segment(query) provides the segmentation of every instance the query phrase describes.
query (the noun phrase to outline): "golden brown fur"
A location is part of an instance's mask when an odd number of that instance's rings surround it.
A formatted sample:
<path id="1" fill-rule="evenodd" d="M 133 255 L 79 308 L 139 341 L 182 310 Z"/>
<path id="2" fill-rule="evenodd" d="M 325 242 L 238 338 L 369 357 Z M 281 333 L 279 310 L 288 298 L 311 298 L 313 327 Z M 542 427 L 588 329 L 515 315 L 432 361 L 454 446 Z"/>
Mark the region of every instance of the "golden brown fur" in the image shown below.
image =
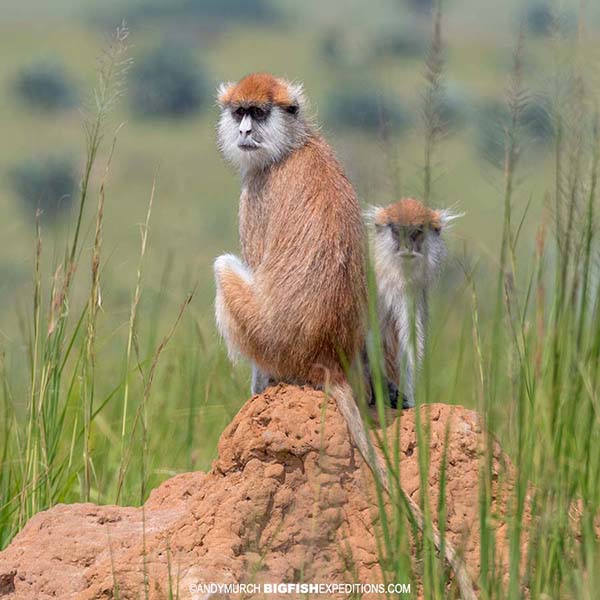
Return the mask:
<path id="1" fill-rule="evenodd" d="M 247 184 L 241 195 L 239 225 L 243 259 L 253 273 L 255 285 L 250 285 L 230 270 L 222 274 L 223 300 L 237 328 L 231 338 L 239 351 L 275 378 L 323 384 L 326 370 L 340 372 L 340 355 L 351 362 L 362 344 L 365 291 L 363 228 L 359 206 L 353 190 L 325 141 L 314 133 L 304 146 L 267 171 L 256 174 Z"/>
<path id="2" fill-rule="evenodd" d="M 360 208 L 354 192 L 328 144 L 310 126 L 303 112 L 303 101 L 299 87 L 267 74 L 253 74 L 236 84 L 222 87 L 219 98 L 223 110 L 221 121 L 223 136 L 232 131 L 227 110 L 235 111 L 240 102 L 252 105 L 271 103 L 273 117 L 279 124 L 272 129 L 271 137 L 277 137 L 282 129 L 302 132 L 290 149 L 274 161 L 249 162 L 242 170 L 243 182 L 239 214 L 239 228 L 243 261 L 249 272 L 245 274 L 229 260 L 217 261 L 217 314 L 228 343 L 274 379 L 322 385 L 328 377 L 340 378 L 342 372 L 340 358 L 352 362 L 363 344 L 366 291 L 364 264 L 364 230 Z M 264 146 L 285 147 L 285 140 L 269 140 L 269 121 L 265 119 L 262 132 Z M 299 115 L 277 112 L 293 102 L 301 110 Z"/>

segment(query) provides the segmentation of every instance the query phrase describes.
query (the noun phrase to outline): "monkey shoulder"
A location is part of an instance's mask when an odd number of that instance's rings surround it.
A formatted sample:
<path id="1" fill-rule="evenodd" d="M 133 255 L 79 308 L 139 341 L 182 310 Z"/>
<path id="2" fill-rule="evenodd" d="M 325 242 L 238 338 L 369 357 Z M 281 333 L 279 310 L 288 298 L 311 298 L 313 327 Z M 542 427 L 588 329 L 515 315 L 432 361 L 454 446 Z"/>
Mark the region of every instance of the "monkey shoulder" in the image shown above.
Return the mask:
<path id="1" fill-rule="evenodd" d="M 241 250 L 244 261 L 253 269 L 261 262 L 269 229 L 269 206 L 263 199 L 264 193 L 260 188 L 244 186 L 241 192 L 238 217 L 238 226 Z"/>
<path id="2" fill-rule="evenodd" d="M 357 203 L 353 189 L 332 149 L 323 137 L 315 133 L 306 140 L 305 144 L 293 152 L 273 169 L 271 180 L 276 187 L 283 186 L 288 190 L 292 187 L 311 195 L 326 195 L 343 199 L 349 199 Z"/>

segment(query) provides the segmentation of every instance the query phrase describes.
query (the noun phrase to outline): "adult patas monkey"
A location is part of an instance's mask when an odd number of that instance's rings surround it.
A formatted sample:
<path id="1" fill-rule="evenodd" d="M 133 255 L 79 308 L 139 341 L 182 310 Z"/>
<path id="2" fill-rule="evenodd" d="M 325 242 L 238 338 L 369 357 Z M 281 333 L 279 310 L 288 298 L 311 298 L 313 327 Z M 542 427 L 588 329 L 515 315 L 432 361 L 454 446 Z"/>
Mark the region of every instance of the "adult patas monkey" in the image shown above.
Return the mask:
<path id="1" fill-rule="evenodd" d="M 240 169 L 242 180 L 239 214 L 239 228 L 243 262 L 231 255 L 220 256 L 215 263 L 217 288 L 216 309 L 217 324 L 231 355 L 240 354 L 254 363 L 253 393 L 261 392 L 270 380 L 323 385 L 340 383 L 344 380 L 340 356 L 351 362 L 356 356 L 364 340 L 365 277 L 364 268 L 364 235 L 361 211 L 354 192 L 329 146 L 310 124 L 306 114 L 306 103 L 301 86 L 267 74 L 252 74 L 235 84 L 222 84 L 217 95 L 221 112 L 218 130 L 219 146 L 224 156 Z"/>
<path id="2" fill-rule="evenodd" d="M 367 434 L 341 365 L 342 358 L 352 363 L 364 345 L 366 296 L 364 235 L 361 211 L 354 192 L 329 146 L 310 124 L 306 114 L 306 103 L 301 86 L 267 74 L 251 74 L 239 82 L 220 85 L 218 96 L 221 113 L 218 130 L 219 146 L 224 156 L 240 169 L 242 180 L 239 214 L 239 228 L 243 261 L 232 255 L 221 255 L 215 262 L 217 326 L 227 345 L 231 357 L 241 355 L 253 362 L 253 392 L 259 392 L 272 380 L 326 387 L 332 393 L 360 452 L 382 485 L 389 491 L 388 475 L 385 463 L 376 453 Z M 445 546 L 445 557 L 455 570 L 464 598 L 472 598 L 470 580 L 448 541 Z M 423 529 L 423 517 L 417 503 L 405 496 L 419 525 Z M 442 546 L 440 536 L 434 528 L 434 541 L 439 550 Z"/>

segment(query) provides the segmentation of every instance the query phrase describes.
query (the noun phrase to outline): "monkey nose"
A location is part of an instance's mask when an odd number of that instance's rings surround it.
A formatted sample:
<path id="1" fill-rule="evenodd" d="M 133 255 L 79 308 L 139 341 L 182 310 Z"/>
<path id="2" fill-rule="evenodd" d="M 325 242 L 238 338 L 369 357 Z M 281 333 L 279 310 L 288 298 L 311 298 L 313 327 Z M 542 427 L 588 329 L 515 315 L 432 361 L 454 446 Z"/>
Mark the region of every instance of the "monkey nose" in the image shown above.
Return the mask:
<path id="1" fill-rule="evenodd" d="M 240 124 L 239 131 L 240 135 L 242 135 L 242 137 L 247 137 L 252 131 L 252 123 L 250 118 L 249 115 L 245 115 Z"/>

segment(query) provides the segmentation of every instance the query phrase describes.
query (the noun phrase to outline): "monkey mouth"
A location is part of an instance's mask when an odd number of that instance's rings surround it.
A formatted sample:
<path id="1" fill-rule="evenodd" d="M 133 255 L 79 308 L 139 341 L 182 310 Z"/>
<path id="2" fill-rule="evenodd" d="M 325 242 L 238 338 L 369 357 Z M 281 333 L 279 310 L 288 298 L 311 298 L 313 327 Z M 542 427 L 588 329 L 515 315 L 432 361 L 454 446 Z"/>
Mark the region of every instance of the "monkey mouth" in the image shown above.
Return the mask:
<path id="1" fill-rule="evenodd" d="M 238 148 L 243 151 L 247 152 L 255 150 L 259 148 L 259 144 L 252 140 L 244 140 L 237 143 L 238 147 Z"/>
<path id="2" fill-rule="evenodd" d="M 413 260 L 422 256 L 422 254 L 418 252 L 402 250 L 401 251 L 400 249 L 399 254 L 402 259 Z"/>

